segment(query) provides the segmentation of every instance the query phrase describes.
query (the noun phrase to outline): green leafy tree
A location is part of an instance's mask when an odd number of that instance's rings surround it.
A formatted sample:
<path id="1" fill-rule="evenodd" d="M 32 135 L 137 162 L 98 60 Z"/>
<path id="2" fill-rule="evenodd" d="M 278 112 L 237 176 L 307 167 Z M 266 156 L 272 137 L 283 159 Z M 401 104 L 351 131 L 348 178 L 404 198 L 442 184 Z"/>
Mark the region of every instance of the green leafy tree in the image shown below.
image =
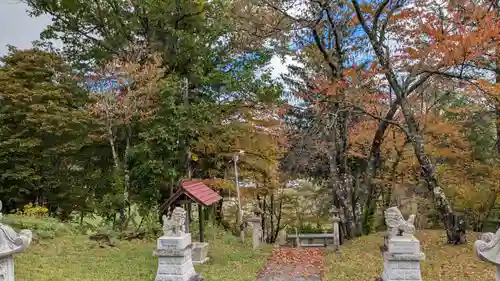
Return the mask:
<path id="1" fill-rule="evenodd" d="M 226 1 L 195 1 L 187 0 L 175 1 L 155 0 L 139 1 L 99 0 L 90 2 L 80 1 L 63 1 L 25 0 L 34 15 L 48 14 L 55 20 L 42 34 L 42 43 L 52 39 L 59 39 L 64 42 L 64 54 L 81 70 L 99 68 L 113 58 L 126 60 L 130 56 L 138 57 L 134 62 L 141 66 L 146 65 L 150 54 L 159 53 L 163 75 L 153 116 L 145 122 L 130 124 L 133 134 L 116 142 L 121 152 L 120 167 L 127 167 L 129 178 L 128 196 L 144 204 L 147 209 L 154 205 L 163 203 L 177 186 L 179 179 L 207 175 L 207 170 L 194 169 L 193 149 L 202 135 L 211 130 L 215 131 L 224 121 L 233 116 L 242 108 L 276 101 L 281 94 L 280 88 L 276 86 L 262 69 L 270 59 L 270 51 L 261 46 L 244 49 L 238 44 L 241 38 L 233 26 L 231 10 L 233 3 Z M 254 73 L 261 69 L 261 74 L 258 79 Z M 127 147 L 127 138 L 134 141 Z M 137 56 L 137 45 L 142 52 Z M 114 127 L 124 130 L 121 125 Z"/>
<path id="2" fill-rule="evenodd" d="M 0 192 L 3 198 L 9 198 L 8 208 L 17 208 L 28 202 L 48 203 L 52 212 L 63 204 L 70 205 L 63 209 L 66 214 L 72 210 L 74 196 L 82 191 L 74 188 L 83 182 L 77 178 L 81 175 L 86 156 L 78 159 L 79 150 L 88 145 L 88 132 L 93 120 L 83 107 L 90 102 L 88 95 L 78 87 L 72 76 L 71 69 L 59 55 L 37 49 L 19 50 L 10 47 L 9 53 L 1 59 L 3 65 L 0 69 L 0 146 L 0 169 L 2 173 L 0 179 Z M 89 194 L 79 194 L 84 197 Z"/>

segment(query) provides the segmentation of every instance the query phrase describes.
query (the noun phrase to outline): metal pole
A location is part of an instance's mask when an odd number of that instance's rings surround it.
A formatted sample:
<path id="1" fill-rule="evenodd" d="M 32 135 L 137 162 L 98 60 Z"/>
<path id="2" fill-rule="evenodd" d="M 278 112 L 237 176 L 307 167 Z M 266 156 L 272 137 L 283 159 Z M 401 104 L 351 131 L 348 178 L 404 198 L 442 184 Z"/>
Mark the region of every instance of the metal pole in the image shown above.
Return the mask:
<path id="1" fill-rule="evenodd" d="M 235 174 L 235 183 L 237 195 L 238 213 L 238 227 L 242 226 L 243 223 L 242 207 L 241 204 L 240 193 L 238 175 L 238 170 L 237 163 L 239 159 L 239 157 L 236 153 L 233 158 Z M 244 234 L 244 228 L 242 227 L 240 229 L 240 236 L 243 243 L 245 239 Z"/>

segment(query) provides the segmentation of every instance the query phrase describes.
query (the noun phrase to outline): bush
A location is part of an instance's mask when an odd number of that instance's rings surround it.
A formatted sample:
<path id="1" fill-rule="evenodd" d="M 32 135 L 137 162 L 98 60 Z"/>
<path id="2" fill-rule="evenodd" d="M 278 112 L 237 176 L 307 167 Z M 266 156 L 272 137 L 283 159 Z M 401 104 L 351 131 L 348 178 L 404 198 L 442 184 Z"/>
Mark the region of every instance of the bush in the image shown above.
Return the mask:
<path id="1" fill-rule="evenodd" d="M 22 210 L 19 210 L 15 213 L 22 216 L 39 217 L 44 217 L 48 215 L 48 209 L 44 207 L 36 205 L 33 205 L 32 203 L 28 203 L 30 204 L 25 205 Z"/>
<path id="2" fill-rule="evenodd" d="M 304 224 L 303 224 L 296 228 L 298 233 L 306 234 L 304 233 L 317 234 L 327 233 L 331 233 L 334 231 L 330 228 L 324 227 L 321 225 L 315 225 L 308 223 Z M 295 234 L 295 228 L 293 227 L 289 227 L 291 228 L 287 229 L 287 233 L 291 234 Z"/>
<path id="3" fill-rule="evenodd" d="M 30 216 L 13 214 L 9 215 L 3 217 L 3 222 L 18 231 L 22 229 L 27 229 L 31 230 L 34 234 L 35 238 L 44 239 L 51 239 L 60 236 L 75 234 L 76 228 L 69 224 L 62 223 L 55 218 L 47 217 L 42 217 Z"/>
<path id="4" fill-rule="evenodd" d="M 500 205 L 498 202 L 491 211 L 490 215 L 486 221 L 483 228 L 483 232 L 495 232 L 500 224 Z"/>

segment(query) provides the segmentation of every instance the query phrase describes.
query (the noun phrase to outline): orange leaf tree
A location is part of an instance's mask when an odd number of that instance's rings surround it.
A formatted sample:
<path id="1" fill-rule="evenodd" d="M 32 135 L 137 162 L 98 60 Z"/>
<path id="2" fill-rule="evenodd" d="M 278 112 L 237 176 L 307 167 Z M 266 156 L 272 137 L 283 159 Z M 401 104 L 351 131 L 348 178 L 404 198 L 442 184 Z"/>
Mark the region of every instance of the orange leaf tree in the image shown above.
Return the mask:
<path id="1" fill-rule="evenodd" d="M 485 53 L 495 47 L 494 42 L 498 42 L 500 32 L 496 14 L 490 11 L 485 3 L 477 4 L 467 3 L 468 12 L 452 7 L 424 1 L 409 5 L 404 1 L 384 1 L 372 4 L 375 8 L 367 9 L 356 0 L 351 0 L 352 7 L 369 41 L 380 67 L 384 73 L 383 77 L 396 97 L 396 104 L 400 107 L 410 141 L 419 164 L 420 171 L 425 180 L 447 232 L 449 243 L 461 243 L 463 228 L 455 215 L 452 207 L 438 179 L 435 165 L 428 151 L 421 126 L 416 115 L 418 108 L 411 100 L 412 94 L 424 91 L 427 84 L 440 83 L 441 89 L 453 87 L 453 79 L 468 81 L 473 80 L 464 73 L 468 63 L 473 63 Z M 405 12 L 408 17 L 400 18 L 392 17 L 401 12 Z M 397 42 L 389 45 L 390 41 Z M 448 80 L 440 79 L 444 77 Z"/>

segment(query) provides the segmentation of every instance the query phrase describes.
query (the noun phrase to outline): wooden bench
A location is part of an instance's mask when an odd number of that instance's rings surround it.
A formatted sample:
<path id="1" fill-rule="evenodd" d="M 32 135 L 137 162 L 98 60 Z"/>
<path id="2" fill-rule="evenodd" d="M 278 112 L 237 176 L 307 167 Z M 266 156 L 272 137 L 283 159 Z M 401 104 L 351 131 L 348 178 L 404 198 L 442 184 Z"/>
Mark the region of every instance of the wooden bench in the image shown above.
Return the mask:
<path id="1" fill-rule="evenodd" d="M 334 236 L 332 233 L 314 234 L 315 233 L 311 234 L 287 234 L 286 241 L 287 239 L 287 244 L 292 244 L 293 246 L 297 246 L 297 239 L 298 237 L 300 247 L 326 247 L 329 245 L 333 244 Z M 318 240 L 322 241 L 322 243 L 317 243 Z M 307 241 L 307 243 L 303 242 Z"/>

